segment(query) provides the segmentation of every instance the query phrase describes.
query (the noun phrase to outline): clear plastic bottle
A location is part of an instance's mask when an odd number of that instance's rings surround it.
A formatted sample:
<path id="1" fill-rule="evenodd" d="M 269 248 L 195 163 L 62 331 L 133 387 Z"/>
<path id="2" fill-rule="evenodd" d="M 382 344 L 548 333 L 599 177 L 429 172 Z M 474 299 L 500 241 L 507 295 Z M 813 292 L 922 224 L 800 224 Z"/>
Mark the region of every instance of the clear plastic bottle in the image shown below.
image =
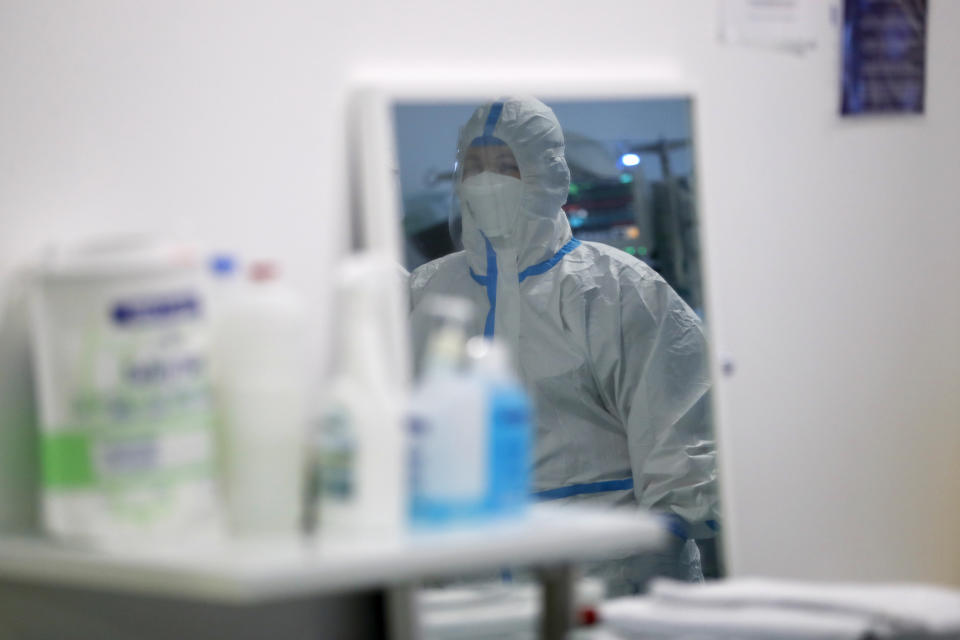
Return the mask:
<path id="1" fill-rule="evenodd" d="M 449 297 L 437 297 L 430 302 L 432 330 L 427 341 L 423 375 L 412 396 L 409 417 L 411 438 L 410 473 L 411 499 L 411 520 L 414 527 L 434 527 L 476 519 L 484 515 L 489 481 L 484 389 L 465 367 L 465 347 L 467 339 L 467 325 L 472 315 L 472 307 L 468 301 Z"/>
<path id="2" fill-rule="evenodd" d="M 529 397 L 513 370 L 509 350 L 503 342 L 476 337 L 467 342 L 467 354 L 472 377 L 477 377 L 484 388 L 488 441 L 488 493 L 486 511 L 490 517 L 509 517 L 522 515 L 529 503 L 533 411 Z"/>
<path id="3" fill-rule="evenodd" d="M 217 324 L 224 311 L 234 304 L 242 294 L 243 279 L 237 259 L 229 253 L 218 253 L 210 257 L 208 261 L 209 276 L 208 297 L 207 309 L 213 331 L 217 332 Z"/>

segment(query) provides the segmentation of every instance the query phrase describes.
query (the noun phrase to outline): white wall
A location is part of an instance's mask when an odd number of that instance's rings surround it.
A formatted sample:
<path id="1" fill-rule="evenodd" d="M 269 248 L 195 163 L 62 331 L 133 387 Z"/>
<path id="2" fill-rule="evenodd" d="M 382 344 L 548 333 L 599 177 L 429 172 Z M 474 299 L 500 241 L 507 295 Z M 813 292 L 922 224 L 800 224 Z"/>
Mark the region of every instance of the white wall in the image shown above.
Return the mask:
<path id="1" fill-rule="evenodd" d="M 804 57 L 718 45 L 714 0 L 609 0 L 537 2 L 407 2 L 93 1 L 1 0 L 0 5 L 0 274 L 0 294 L 9 299 L 11 269 L 46 239 L 111 228 L 181 224 L 212 244 L 283 258 L 295 280 L 324 304 L 327 272 L 345 242 L 345 148 L 343 127 L 348 77 L 362 68 L 423 66 L 561 66 L 575 73 L 615 65 L 667 64 L 700 85 L 703 215 L 717 343 L 738 362 L 737 375 L 718 384 L 732 534 L 731 562 L 734 572 L 829 578 L 915 578 L 960 583 L 960 389 L 960 303 L 955 282 L 960 273 L 960 217 L 953 191 L 960 180 L 960 86 L 958 82 L 960 2 L 931 1 L 928 108 L 923 118 L 838 119 L 838 31 L 824 18 L 821 48 Z M 16 380 L 19 350 L 0 351 L 0 407 L 8 419 L 26 382 Z M 0 315 L 0 340 L 8 339 L 13 322 Z"/>

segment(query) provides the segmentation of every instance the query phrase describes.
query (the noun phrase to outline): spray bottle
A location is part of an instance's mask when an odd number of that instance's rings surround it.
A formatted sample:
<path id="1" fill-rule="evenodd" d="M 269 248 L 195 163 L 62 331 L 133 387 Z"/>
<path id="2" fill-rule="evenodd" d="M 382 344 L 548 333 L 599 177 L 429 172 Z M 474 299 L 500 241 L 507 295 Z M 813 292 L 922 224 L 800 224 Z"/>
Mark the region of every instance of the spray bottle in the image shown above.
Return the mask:
<path id="1" fill-rule="evenodd" d="M 320 530 L 327 534 L 363 534 L 380 535 L 398 532 L 403 527 L 406 496 L 403 467 L 405 446 L 402 418 L 402 397 L 407 379 L 399 331 L 400 286 L 395 267 L 387 261 L 372 254 L 361 254 L 347 259 L 339 274 L 337 294 L 338 321 L 336 369 L 312 446 L 314 459 L 307 472 L 314 478 L 313 495 L 308 495 L 303 526 L 309 531 L 319 522 Z"/>

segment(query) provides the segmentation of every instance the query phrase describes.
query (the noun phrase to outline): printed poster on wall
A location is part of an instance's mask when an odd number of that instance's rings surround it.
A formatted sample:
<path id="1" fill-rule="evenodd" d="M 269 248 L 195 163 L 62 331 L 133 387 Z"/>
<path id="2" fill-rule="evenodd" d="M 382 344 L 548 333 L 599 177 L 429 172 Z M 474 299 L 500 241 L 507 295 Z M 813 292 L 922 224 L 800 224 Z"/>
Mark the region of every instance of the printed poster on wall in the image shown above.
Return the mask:
<path id="1" fill-rule="evenodd" d="M 926 35 L 927 31 L 927 0 L 844 0 L 842 111 L 845 116 L 885 113 L 924 113 Z"/>

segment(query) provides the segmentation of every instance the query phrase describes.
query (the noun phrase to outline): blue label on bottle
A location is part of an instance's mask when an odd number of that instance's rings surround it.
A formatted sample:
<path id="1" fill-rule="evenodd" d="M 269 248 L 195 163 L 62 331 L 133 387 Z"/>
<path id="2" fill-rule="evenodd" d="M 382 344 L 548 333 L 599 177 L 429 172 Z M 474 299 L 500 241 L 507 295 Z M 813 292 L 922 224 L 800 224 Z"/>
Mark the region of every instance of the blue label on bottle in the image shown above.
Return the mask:
<path id="1" fill-rule="evenodd" d="M 431 436 L 435 435 L 429 417 L 411 415 L 407 424 L 410 440 L 409 461 L 410 517 L 414 527 L 432 528 L 519 514 L 529 502 L 530 484 L 532 410 L 528 397 L 521 387 L 493 384 L 486 387 L 486 413 L 485 458 L 486 480 L 479 496 L 456 499 L 451 496 L 440 496 L 426 484 L 422 466 L 430 463 L 428 451 Z M 461 451 L 463 456 L 476 455 L 475 451 Z"/>
<path id="2" fill-rule="evenodd" d="M 110 314 L 114 324 L 125 327 L 129 326 L 155 323 L 188 318 L 196 318 L 201 316 L 201 305 L 196 296 L 190 293 L 173 294 L 147 299 L 120 301 L 114 304 Z"/>
<path id="3" fill-rule="evenodd" d="M 429 428 L 424 420 L 416 416 L 412 416 L 408 421 L 408 427 L 410 435 L 408 454 L 408 484 L 411 516 L 415 519 L 419 508 L 420 497 L 422 493 L 422 457 L 420 451 L 420 440 Z"/>
<path id="4" fill-rule="evenodd" d="M 489 465 L 490 475 L 489 509 L 493 515 L 507 515 L 521 511 L 529 501 L 530 483 L 532 412 L 528 397 L 520 387 L 494 386 L 491 394 L 489 431 L 490 437 Z"/>

